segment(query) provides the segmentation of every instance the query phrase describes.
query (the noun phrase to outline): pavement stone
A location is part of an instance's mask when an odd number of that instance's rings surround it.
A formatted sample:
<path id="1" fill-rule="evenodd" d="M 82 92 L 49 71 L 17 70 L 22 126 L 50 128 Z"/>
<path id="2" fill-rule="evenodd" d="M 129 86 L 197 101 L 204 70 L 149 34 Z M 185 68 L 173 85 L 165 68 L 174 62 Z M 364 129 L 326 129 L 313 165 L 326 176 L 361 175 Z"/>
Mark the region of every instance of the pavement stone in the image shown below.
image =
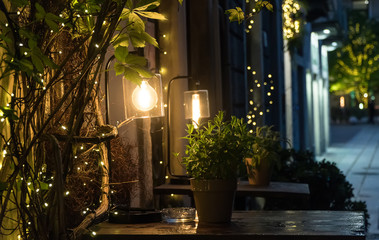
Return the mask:
<path id="1" fill-rule="evenodd" d="M 360 125 L 331 125 L 331 144 L 326 153 L 316 159 L 325 159 L 332 162 L 335 162 L 340 169 L 346 176 L 347 180 L 353 185 L 356 200 L 365 201 L 370 215 L 368 235 L 367 239 L 379 239 L 379 125 L 372 125 L 364 124 Z"/>

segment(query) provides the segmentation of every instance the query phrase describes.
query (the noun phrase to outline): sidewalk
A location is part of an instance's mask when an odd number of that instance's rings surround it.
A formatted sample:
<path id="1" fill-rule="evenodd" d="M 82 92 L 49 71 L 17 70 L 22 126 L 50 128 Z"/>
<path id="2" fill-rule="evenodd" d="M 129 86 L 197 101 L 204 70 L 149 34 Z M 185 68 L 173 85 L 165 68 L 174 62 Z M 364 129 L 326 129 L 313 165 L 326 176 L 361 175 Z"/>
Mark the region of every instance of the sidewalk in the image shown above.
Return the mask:
<path id="1" fill-rule="evenodd" d="M 325 154 L 318 159 L 325 159 L 336 163 L 337 165 L 346 176 L 348 181 L 353 185 L 356 200 L 361 200 L 366 202 L 370 217 L 369 222 L 370 222 L 368 239 L 379 239 L 379 152 L 379 125 L 343 125 L 341 126 L 331 126 L 331 145 Z"/>

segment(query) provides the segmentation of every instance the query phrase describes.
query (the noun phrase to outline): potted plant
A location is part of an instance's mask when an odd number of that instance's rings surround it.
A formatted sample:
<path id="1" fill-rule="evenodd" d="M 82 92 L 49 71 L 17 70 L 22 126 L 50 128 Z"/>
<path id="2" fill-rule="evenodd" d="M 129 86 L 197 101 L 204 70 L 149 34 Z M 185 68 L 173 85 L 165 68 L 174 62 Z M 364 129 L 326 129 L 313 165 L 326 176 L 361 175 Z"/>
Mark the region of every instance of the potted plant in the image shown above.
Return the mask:
<path id="1" fill-rule="evenodd" d="M 244 165 L 245 135 L 246 137 L 247 127 L 243 120 L 232 116 L 230 121 L 224 121 L 224 112 L 220 111 L 213 120 L 208 121 L 207 125 L 201 126 L 197 129 L 191 124 L 188 125 L 187 134 L 186 138 L 188 142 L 186 149 L 187 156 L 183 158 L 183 163 L 186 165 L 187 173 L 192 177 L 190 181 L 200 222 L 211 222 L 215 223 L 222 222 L 230 222 L 234 196 L 237 185 L 237 178 L 240 170 Z"/>
<path id="2" fill-rule="evenodd" d="M 247 167 L 247 171 L 250 185 L 254 185 L 265 186 L 269 185 L 272 172 L 272 169 L 275 164 L 279 164 L 279 153 L 281 149 L 281 143 L 280 136 L 279 132 L 272 130 L 273 126 L 264 126 L 262 127 L 257 127 L 255 132 L 253 134 L 249 133 L 247 143 L 247 151 L 245 161 Z"/>

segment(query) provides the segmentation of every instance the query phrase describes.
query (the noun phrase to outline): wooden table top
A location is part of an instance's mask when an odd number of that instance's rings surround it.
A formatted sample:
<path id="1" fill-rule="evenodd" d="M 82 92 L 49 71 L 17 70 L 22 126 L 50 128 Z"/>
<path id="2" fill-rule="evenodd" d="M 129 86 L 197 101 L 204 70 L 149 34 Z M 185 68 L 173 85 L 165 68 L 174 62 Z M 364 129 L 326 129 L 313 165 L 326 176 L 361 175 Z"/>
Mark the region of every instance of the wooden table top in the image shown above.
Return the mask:
<path id="1" fill-rule="evenodd" d="M 271 182 L 269 186 L 257 186 L 249 185 L 247 181 L 239 181 L 237 189 L 237 195 L 253 195 L 259 197 L 309 197 L 309 188 L 308 184 L 301 183 L 279 182 Z M 154 193 L 159 194 L 177 194 L 192 195 L 192 193 L 190 185 L 168 184 L 164 184 L 154 188 Z"/>
<path id="2" fill-rule="evenodd" d="M 289 239 L 294 240 L 322 240 L 320 239 L 334 240 L 365 239 L 364 224 L 364 216 L 362 212 L 342 211 L 242 211 L 233 213 L 232 222 L 228 224 L 203 224 L 195 222 L 170 224 L 162 222 L 141 224 L 113 224 L 106 222 L 101 223 L 89 229 L 96 233 L 96 239 L 110 239 L 114 240 L 121 239 L 131 239 L 135 240 L 144 239 L 190 240 L 194 239 L 199 240 L 227 240 L 225 239 L 252 240 L 256 239 L 265 240 Z"/>

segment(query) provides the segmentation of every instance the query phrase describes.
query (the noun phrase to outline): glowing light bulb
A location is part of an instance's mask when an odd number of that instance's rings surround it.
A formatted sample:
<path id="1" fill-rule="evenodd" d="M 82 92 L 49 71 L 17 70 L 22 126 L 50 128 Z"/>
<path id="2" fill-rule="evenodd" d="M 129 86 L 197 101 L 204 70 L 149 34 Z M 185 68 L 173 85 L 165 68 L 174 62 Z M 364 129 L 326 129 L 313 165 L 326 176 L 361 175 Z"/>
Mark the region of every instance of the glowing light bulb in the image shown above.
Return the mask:
<path id="1" fill-rule="evenodd" d="M 132 100 L 133 104 L 138 110 L 146 112 L 154 108 L 158 102 L 158 96 L 156 92 L 146 81 L 142 81 L 141 85 L 136 87 L 132 94 Z"/>
<path id="2" fill-rule="evenodd" d="M 340 107 L 343 108 L 345 107 L 345 100 L 344 96 L 341 96 L 340 99 Z"/>
<path id="3" fill-rule="evenodd" d="M 199 120 L 201 115 L 200 110 L 200 95 L 198 94 L 193 94 L 192 97 L 192 119 L 194 123 L 194 128 L 197 129 L 199 124 Z"/>
<path id="4" fill-rule="evenodd" d="M 324 28 L 323 33 L 327 35 L 331 33 L 330 29 L 325 29 Z"/>

